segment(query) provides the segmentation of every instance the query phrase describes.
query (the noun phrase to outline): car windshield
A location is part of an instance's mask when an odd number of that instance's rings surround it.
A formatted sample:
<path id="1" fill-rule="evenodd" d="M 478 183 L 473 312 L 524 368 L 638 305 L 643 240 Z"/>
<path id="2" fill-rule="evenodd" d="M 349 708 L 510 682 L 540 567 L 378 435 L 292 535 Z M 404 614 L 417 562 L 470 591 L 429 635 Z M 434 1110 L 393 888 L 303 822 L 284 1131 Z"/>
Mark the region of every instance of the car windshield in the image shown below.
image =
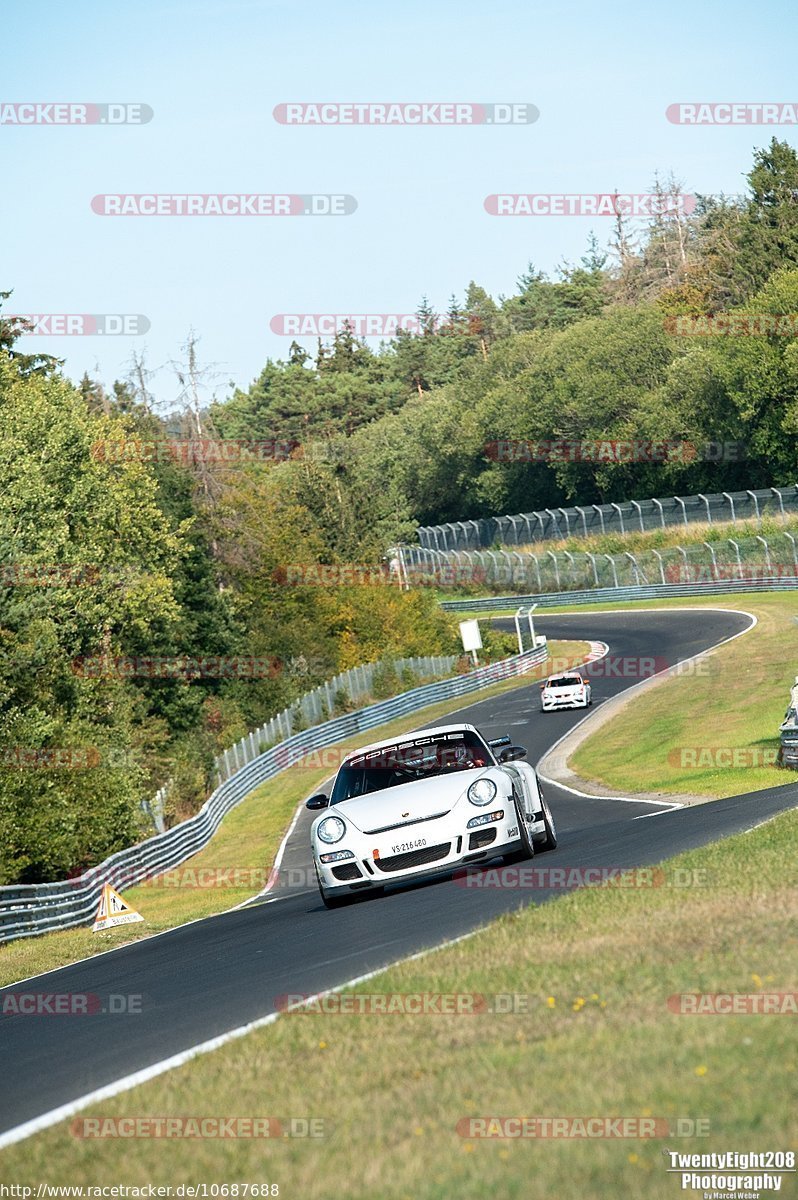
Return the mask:
<path id="1" fill-rule="evenodd" d="M 468 730 L 407 741 L 368 752 L 351 759 L 341 767 L 336 778 L 331 798 L 331 806 L 349 799 L 388 789 L 403 784 L 454 772 L 479 768 L 494 764 L 492 755 L 481 738 Z"/>
<path id="2" fill-rule="evenodd" d="M 560 678 L 550 679 L 547 683 L 546 687 L 570 687 L 580 685 L 583 681 L 581 677 L 577 676 L 565 676 Z"/>

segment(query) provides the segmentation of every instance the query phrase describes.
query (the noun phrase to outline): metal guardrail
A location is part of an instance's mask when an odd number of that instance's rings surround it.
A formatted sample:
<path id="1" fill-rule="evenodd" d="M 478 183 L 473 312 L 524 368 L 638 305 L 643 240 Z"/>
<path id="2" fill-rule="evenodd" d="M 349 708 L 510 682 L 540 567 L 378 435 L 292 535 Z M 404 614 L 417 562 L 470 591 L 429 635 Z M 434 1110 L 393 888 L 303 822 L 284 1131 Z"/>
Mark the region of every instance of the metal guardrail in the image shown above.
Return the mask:
<path id="1" fill-rule="evenodd" d="M 226 814 L 244 800 L 253 790 L 312 751 L 330 745 L 435 702 L 464 695 L 501 680 L 519 675 L 545 660 L 549 652 L 544 645 L 463 675 L 429 683 L 295 734 L 257 756 L 234 773 L 215 790 L 197 814 L 182 823 L 135 846 L 121 850 L 78 878 L 54 883 L 0 886 L 0 942 L 92 923 L 105 882 L 121 890 L 177 866 L 207 846 Z"/>
<path id="2" fill-rule="evenodd" d="M 334 716 L 337 700 L 341 693 L 354 702 L 371 696 L 375 678 L 381 670 L 387 666 L 393 669 L 398 676 L 407 673 L 420 677 L 434 677 L 446 675 L 453 670 L 457 661 L 457 655 L 407 658 L 355 667 L 343 672 L 303 695 L 260 727 L 250 732 L 216 758 L 214 764 L 216 783 L 221 783 L 272 745 L 289 737 L 301 727 L 308 727 Z"/>
<path id="3" fill-rule="evenodd" d="M 686 526 L 698 522 L 758 520 L 765 514 L 798 514 L 798 483 L 764 489 L 656 498 L 618 503 L 549 508 L 526 513 L 460 521 L 417 528 L 420 547 L 436 551 L 477 550 L 495 545 L 517 545 L 610 533 L 644 532 L 676 525 Z"/>
<path id="4" fill-rule="evenodd" d="M 798 577 L 766 578 L 713 581 L 704 583 L 615 587 L 553 593 L 517 594 L 448 600 L 442 601 L 441 605 L 445 610 L 463 612 L 488 611 L 515 609 L 520 605 L 538 604 L 545 609 L 577 605 L 589 605 L 603 603 L 614 603 L 672 597 L 693 597 L 744 592 L 764 592 L 778 590 L 798 590 Z M 544 614 L 537 612 L 536 619 Z"/>

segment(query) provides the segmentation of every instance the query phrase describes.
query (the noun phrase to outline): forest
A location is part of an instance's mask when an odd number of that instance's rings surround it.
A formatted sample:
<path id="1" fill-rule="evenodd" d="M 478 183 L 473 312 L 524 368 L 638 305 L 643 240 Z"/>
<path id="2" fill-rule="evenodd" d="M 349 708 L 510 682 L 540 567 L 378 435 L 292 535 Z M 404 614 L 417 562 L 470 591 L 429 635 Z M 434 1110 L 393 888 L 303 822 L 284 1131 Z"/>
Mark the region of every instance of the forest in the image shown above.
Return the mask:
<path id="1" fill-rule="evenodd" d="M 396 542 L 412 540 L 417 525 L 560 505 L 785 484 L 795 480 L 793 442 L 798 424 L 798 155 L 776 139 L 753 154 L 744 195 L 698 197 L 695 206 L 668 205 L 641 225 L 618 214 L 608 246 L 592 236 L 579 263 L 562 265 L 553 279 L 523 263 L 514 294 L 494 298 L 474 280 L 439 313 L 422 297 L 416 333 L 404 332 L 374 348 L 347 327 L 316 345 L 289 344 L 285 360 L 268 360 L 250 387 L 204 402 L 196 339 L 189 337 L 173 395 L 153 395 L 142 356 L 121 380 L 69 380 L 60 361 L 22 350 L 23 324 L 0 313 L 0 882 L 53 880 L 81 870 L 148 832 L 141 804 L 168 781 L 167 820 L 176 821 L 199 808 L 212 784 L 213 756 L 314 685 L 351 666 L 398 657 L 457 652 L 457 631 L 429 586 L 400 590 L 384 567 Z M 655 461 L 495 454 L 496 443 L 565 443 L 640 439 L 700 448 Z M 339 582 L 316 586 L 286 568 L 310 565 L 375 567 L 367 585 L 342 569 Z M 673 196 L 683 185 L 656 178 L 651 191 Z M 699 450 L 722 442 L 744 451 L 720 457 Z M 209 659 L 235 664 L 232 670 L 195 669 Z M 508 652 L 500 637 L 488 650 Z"/>

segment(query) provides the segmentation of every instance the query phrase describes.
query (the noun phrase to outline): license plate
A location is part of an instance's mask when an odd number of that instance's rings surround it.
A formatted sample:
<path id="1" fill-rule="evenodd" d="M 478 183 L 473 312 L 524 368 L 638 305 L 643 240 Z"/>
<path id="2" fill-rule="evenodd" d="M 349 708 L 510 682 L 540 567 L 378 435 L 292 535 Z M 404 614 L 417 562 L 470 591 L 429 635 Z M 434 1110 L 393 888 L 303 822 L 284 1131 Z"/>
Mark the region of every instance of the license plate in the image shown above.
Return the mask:
<path id="1" fill-rule="evenodd" d="M 424 846 L 427 844 L 426 839 L 421 838 L 411 842 L 402 843 L 391 847 L 391 851 L 393 855 L 411 851 Z"/>

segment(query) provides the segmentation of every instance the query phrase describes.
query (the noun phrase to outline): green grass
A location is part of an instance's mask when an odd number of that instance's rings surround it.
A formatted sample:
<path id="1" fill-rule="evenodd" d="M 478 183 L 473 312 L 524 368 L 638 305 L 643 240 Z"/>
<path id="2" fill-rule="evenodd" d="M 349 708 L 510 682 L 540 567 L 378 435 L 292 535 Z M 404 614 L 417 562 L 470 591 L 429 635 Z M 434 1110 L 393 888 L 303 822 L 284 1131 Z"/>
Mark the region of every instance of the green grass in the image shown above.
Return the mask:
<path id="1" fill-rule="evenodd" d="M 778 729 L 789 700 L 789 691 L 798 668 L 798 597 L 790 593 L 772 594 L 723 599 L 724 608 L 743 608 L 757 616 L 757 625 L 747 634 L 713 651 L 702 668 L 695 667 L 642 692 L 612 720 L 581 744 L 568 763 L 579 776 L 615 789 L 672 793 L 689 793 L 721 797 L 797 781 L 795 772 L 772 765 L 761 765 L 779 749 Z M 729 753 L 738 754 L 736 766 Z"/>
<path id="2" fill-rule="evenodd" d="M 258 788 L 226 818 L 209 845 L 178 869 L 179 886 L 172 886 L 173 872 L 123 892 L 127 900 L 144 916 L 144 923 L 124 926 L 94 934 L 86 927 L 17 940 L 0 946 L 0 986 L 52 969 L 202 917 L 226 910 L 258 893 L 264 886 L 282 838 L 299 803 L 314 791 L 336 769 L 316 757 L 290 768 Z M 420 717 L 430 723 L 466 705 L 524 686 L 546 674 L 546 664 L 518 678 L 508 679 L 467 696 L 441 702 L 337 744 L 338 751 L 353 749 L 367 742 L 398 735 L 418 726 Z M 559 662 L 576 663 L 583 659 L 588 645 L 583 642 L 551 642 L 550 652 Z M 219 886 L 199 887 L 194 881 L 204 878 L 199 872 L 218 872 Z"/>
<path id="3" fill-rule="evenodd" d="M 330 1140 L 224 1141 L 80 1140 L 65 1122 L 3 1153 L 4 1178 L 76 1184 L 266 1181 L 280 1183 L 280 1197 L 323 1200 L 331 1197 L 430 1200 L 548 1200 L 565 1196 L 601 1200 L 624 1196 L 666 1200 L 681 1194 L 662 1157 L 664 1147 L 684 1153 L 798 1149 L 795 1108 L 798 1099 L 793 1016 L 680 1016 L 668 1009 L 668 996 L 682 992 L 798 991 L 798 814 L 790 812 L 756 830 L 670 860 L 702 886 L 585 889 L 549 904 L 505 916 L 468 940 L 390 969 L 354 990 L 358 993 L 470 993 L 524 996 L 527 1012 L 501 1015 L 363 1016 L 288 1014 L 276 1023 L 88 1111 L 84 1116 L 160 1115 L 321 1117 L 336 1126 Z M 710 1122 L 708 1136 L 621 1140 L 484 1140 L 461 1137 L 456 1126 L 466 1116 L 639 1117 Z M 539 860 L 554 866 L 557 854 Z"/>
<path id="4" fill-rule="evenodd" d="M 627 519 L 627 531 L 568 538 L 501 547 L 524 554 L 551 550 L 557 552 L 568 551 L 572 553 L 617 554 L 655 549 L 660 550 L 674 548 L 681 545 L 685 548 L 708 541 L 712 543 L 732 538 L 739 541 L 764 536 L 768 538 L 782 536 L 785 529 L 794 534 L 798 529 L 798 517 L 790 515 L 785 520 L 771 512 L 758 521 L 754 518 L 734 523 L 730 521 L 690 522 L 687 526 L 678 524 L 644 531 L 634 527 L 634 520 Z M 784 545 L 792 562 L 792 552 L 785 540 Z"/>

